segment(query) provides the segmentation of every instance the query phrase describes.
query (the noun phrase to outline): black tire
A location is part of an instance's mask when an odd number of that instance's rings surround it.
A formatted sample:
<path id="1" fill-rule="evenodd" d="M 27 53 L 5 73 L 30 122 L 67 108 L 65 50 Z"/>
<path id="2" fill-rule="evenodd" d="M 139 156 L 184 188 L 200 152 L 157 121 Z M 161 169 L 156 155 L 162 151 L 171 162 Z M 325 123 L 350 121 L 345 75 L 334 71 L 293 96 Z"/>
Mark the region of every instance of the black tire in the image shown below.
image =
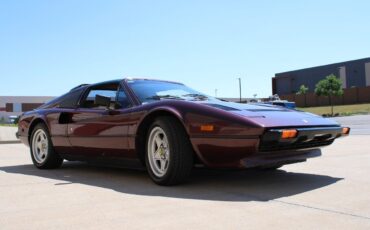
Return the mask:
<path id="1" fill-rule="evenodd" d="M 166 185 L 166 186 L 179 184 L 185 182 L 190 175 L 191 171 L 193 167 L 193 150 L 188 136 L 182 125 L 178 120 L 172 117 L 168 116 L 163 116 L 157 118 L 151 125 L 148 132 L 146 139 L 146 144 L 145 161 L 147 170 L 151 178 L 156 184 L 161 185 Z M 159 176 L 155 174 L 153 169 L 149 161 L 149 157 L 151 157 L 148 150 L 149 140 L 150 135 L 155 127 L 160 127 L 164 132 L 168 140 L 169 157 L 167 170 L 163 176 Z"/>
<path id="2" fill-rule="evenodd" d="M 31 135 L 30 142 L 30 150 L 31 156 L 33 163 L 37 168 L 42 169 L 51 169 L 58 168 L 62 165 L 63 161 L 63 157 L 62 159 L 55 151 L 47 128 L 44 123 L 38 123 L 34 128 Z M 43 131 L 46 137 L 47 145 L 45 157 L 42 161 L 43 162 L 38 162 L 37 158 L 33 150 L 34 139 L 35 137 L 36 139 L 35 134 L 41 131 Z"/>

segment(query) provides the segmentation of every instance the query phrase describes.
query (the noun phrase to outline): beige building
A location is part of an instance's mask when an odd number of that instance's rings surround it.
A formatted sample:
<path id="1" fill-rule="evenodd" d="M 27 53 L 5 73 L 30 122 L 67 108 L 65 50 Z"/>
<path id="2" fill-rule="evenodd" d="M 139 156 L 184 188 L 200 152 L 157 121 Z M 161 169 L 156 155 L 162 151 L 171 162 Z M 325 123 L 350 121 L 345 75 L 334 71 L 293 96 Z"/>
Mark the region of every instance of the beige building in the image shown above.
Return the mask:
<path id="1" fill-rule="evenodd" d="M 29 111 L 54 98 L 55 97 L 43 96 L 0 96 L 0 124 L 1 122 L 5 123 L 9 123 L 11 119 L 11 116 L 18 116 L 24 112 Z"/>

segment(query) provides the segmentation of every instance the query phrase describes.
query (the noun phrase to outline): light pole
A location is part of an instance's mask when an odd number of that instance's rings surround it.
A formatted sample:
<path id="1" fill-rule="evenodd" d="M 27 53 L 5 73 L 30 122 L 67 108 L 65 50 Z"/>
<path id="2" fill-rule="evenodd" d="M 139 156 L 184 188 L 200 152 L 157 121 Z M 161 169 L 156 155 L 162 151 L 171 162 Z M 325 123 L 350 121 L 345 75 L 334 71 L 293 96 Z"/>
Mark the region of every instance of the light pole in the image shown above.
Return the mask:
<path id="1" fill-rule="evenodd" d="M 217 99 L 217 95 L 218 89 L 215 89 L 215 96 Z"/>
<path id="2" fill-rule="evenodd" d="M 240 104 L 242 101 L 242 97 L 241 94 L 242 96 L 241 89 L 241 78 L 238 78 L 239 82 L 239 92 Z"/>

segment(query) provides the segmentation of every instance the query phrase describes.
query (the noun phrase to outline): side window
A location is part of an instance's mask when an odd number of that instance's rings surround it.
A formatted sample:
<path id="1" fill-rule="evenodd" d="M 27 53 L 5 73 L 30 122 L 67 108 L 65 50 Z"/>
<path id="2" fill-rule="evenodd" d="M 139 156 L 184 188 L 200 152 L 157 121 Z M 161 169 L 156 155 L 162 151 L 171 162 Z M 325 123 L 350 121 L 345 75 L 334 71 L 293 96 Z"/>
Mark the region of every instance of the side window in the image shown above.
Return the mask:
<path id="1" fill-rule="evenodd" d="M 127 108 L 131 106 L 131 104 L 128 97 L 127 96 L 123 88 L 121 86 L 118 92 L 117 97 L 116 109 L 125 108 Z"/>
<path id="2" fill-rule="evenodd" d="M 57 102 L 57 107 L 62 108 L 75 108 L 77 104 L 79 99 L 82 92 L 82 90 L 75 90 L 75 91 L 65 94 L 67 95 L 62 96 L 59 102 L 58 104 Z"/>
<path id="3" fill-rule="evenodd" d="M 89 93 L 86 99 L 87 100 L 89 100 L 94 101 L 97 94 L 98 95 L 106 97 L 109 97 L 111 100 L 111 102 L 115 102 L 116 96 L 117 91 L 115 90 L 106 90 L 96 89 L 92 89 Z"/>
<path id="4" fill-rule="evenodd" d="M 82 100 L 80 107 L 85 108 L 102 109 L 106 109 L 107 107 L 95 104 L 95 99 L 97 95 L 110 98 L 110 103 L 109 107 L 113 110 L 116 106 L 116 99 L 118 87 L 118 84 L 105 84 L 103 85 L 98 85 L 91 88 L 89 90 L 85 96 L 84 100 Z"/>

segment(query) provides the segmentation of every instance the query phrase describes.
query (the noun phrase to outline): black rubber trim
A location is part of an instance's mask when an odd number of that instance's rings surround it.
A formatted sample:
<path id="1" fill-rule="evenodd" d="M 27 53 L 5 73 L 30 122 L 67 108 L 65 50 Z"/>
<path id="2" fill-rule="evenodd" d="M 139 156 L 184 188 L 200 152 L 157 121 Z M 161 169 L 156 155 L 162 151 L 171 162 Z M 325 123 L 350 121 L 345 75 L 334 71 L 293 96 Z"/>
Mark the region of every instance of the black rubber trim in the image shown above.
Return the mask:
<path id="1" fill-rule="evenodd" d="M 333 127 L 318 127 L 300 128 L 288 127 L 290 128 L 268 129 L 262 137 L 261 142 L 259 147 L 259 151 L 264 152 L 269 151 L 273 151 L 295 149 L 306 149 L 315 148 L 332 144 L 335 138 L 342 136 L 342 127 L 338 126 Z M 281 139 L 281 134 L 284 129 L 295 129 L 299 132 L 295 138 L 285 139 Z"/>
<path id="2" fill-rule="evenodd" d="M 224 139 L 258 139 L 261 137 L 258 135 L 193 135 L 189 138 L 207 138 Z"/>

